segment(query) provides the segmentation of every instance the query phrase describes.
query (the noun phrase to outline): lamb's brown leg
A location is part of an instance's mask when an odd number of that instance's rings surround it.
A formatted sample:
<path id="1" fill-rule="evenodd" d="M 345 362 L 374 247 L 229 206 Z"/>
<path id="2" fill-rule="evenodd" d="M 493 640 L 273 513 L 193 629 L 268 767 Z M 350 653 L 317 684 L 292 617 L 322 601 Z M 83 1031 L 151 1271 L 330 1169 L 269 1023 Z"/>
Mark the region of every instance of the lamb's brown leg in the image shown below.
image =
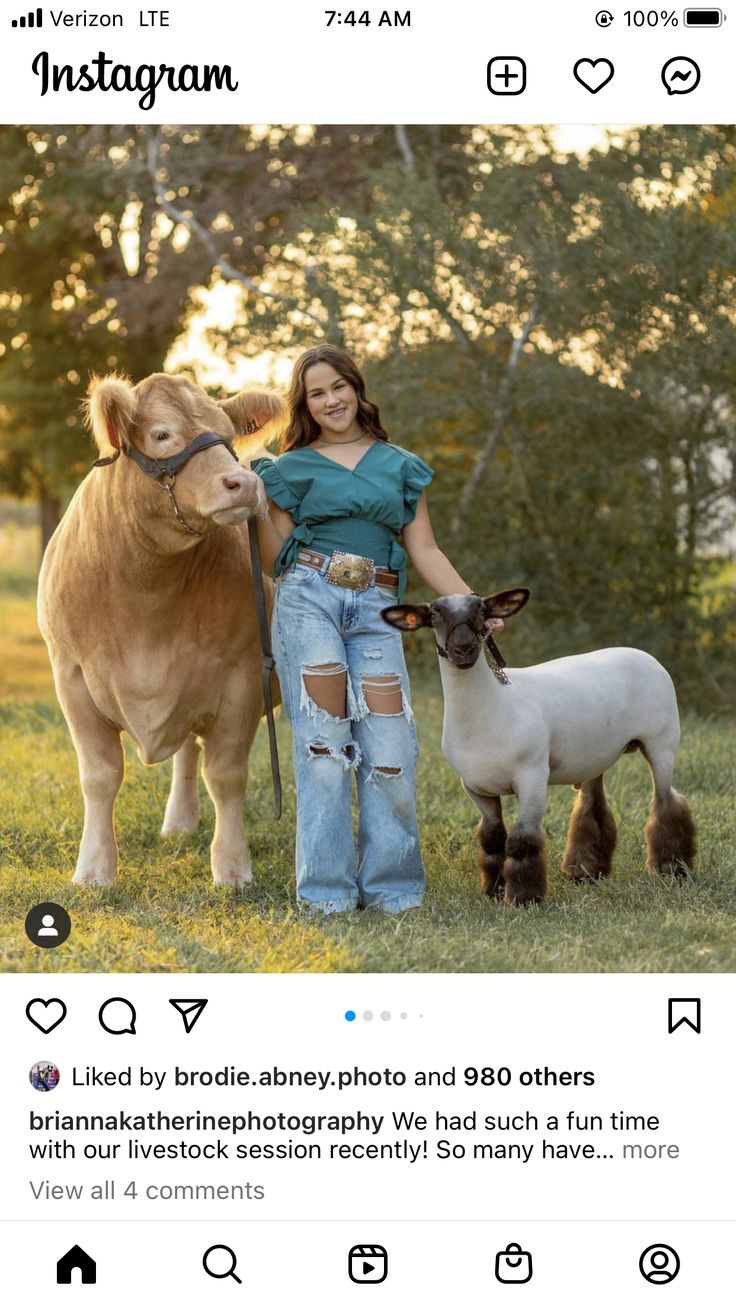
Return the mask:
<path id="1" fill-rule="evenodd" d="M 562 872 L 572 880 L 579 881 L 588 878 L 602 878 L 610 875 L 612 860 L 617 838 L 616 824 L 606 796 L 603 774 L 584 783 L 579 790 L 571 815 L 562 867 Z"/>
<path id="2" fill-rule="evenodd" d="M 537 771 L 530 772 L 517 780 L 516 791 L 519 802 L 519 819 L 512 829 L 507 840 L 503 876 L 505 884 L 505 903 L 510 906 L 526 906 L 538 903 L 547 893 L 545 846 L 542 821 L 546 805 L 548 771 L 541 768 Z"/>
<path id="3" fill-rule="evenodd" d="M 476 829 L 480 847 L 478 851 L 478 861 L 481 871 L 481 892 L 487 896 L 502 895 L 504 890 L 503 869 L 507 834 L 503 819 L 503 813 L 500 797 L 481 794 L 470 789 L 463 780 L 463 788 L 481 813 L 481 818 Z"/>

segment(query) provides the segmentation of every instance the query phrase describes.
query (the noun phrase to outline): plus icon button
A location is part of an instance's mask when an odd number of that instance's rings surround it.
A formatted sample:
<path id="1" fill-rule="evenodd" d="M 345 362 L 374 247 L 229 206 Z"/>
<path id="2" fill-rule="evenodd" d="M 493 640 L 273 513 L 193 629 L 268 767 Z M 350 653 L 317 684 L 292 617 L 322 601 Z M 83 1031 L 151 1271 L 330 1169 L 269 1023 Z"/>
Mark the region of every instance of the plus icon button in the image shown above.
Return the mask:
<path id="1" fill-rule="evenodd" d="M 525 61 L 517 57 L 494 57 L 487 64 L 487 85 L 490 92 L 495 95 L 515 96 L 521 94 L 526 89 L 527 79 L 527 70 Z"/>

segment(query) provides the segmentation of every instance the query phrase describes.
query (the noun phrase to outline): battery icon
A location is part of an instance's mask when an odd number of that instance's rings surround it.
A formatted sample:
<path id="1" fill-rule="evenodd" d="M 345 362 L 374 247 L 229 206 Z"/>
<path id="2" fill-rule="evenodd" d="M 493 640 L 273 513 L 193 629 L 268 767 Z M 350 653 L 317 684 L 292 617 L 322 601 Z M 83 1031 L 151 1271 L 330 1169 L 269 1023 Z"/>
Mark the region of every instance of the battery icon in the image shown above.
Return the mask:
<path id="1" fill-rule="evenodd" d="M 711 28 L 721 26 L 724 20 L 723 11 L 719 8 L 687 8 L 684 12 L 684 23 L 686 27 Z"/>

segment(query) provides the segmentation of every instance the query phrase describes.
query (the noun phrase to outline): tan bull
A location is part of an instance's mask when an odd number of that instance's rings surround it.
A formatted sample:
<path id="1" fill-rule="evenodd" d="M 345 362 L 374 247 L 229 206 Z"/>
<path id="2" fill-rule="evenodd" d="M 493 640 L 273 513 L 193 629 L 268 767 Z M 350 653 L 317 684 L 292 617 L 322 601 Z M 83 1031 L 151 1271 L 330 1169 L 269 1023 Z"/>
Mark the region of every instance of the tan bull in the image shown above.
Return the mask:
<path id="1" fill-rule="evenodd" d="M 200 744 L 204 747 L 204 778 L 216 812 L 210 864 L 215 882 L 242 886 L 253 878 L 242 816 L 249 751 L 263 708 L 260 645 L 254 601 L 246 519 L 265 507 L 261 479 L 241 466 L 229 443 L 237 436 L 283 420 L 284 403 L 270 391 L 246 392 L 218 405 L 187 377 L 156 374 L 136 385 L 118 376 L 93 380 L 89 390 L 89 421 L 102 458 L 81 484 L 46 551 L 39 583 L 39 625 L 49 650 L 58 695 L 77 753 L 86 815 L 74 883 L 109 886 L 116 876 L 117 853 L 112 810 L 125 773 L 121 733 L 128 731 L 144 764 L 155 764 L 174 755 L 173 777 L 161 834 L 192 832 L 199 822 L 197 768 Z M 175 463 L 174 475 L 161 474 L 161 459 Z M 246 452 L 263 438 L 261 434 L 246 443 Z M 269 604 L 273 586 L 263 578 Z M 196 441 L 196 452 L 178 456 Z"/>

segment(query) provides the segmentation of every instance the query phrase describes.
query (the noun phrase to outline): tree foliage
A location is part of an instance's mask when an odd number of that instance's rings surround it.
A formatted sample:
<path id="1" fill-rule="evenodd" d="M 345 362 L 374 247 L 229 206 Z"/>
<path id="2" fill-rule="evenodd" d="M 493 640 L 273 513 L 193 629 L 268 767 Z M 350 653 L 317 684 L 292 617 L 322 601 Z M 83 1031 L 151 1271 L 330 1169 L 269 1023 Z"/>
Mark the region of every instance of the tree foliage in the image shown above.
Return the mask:
<path id="1" fill-rule="evenodd" d="M 520 657 L 534 658 L 602 643 L 634 643 L 650 649 L 672 667 L 683 687 L 722 703 L 732 686 L 736 620 L 730 574 L 736 455 L 733 366 L 736 342 L 736 140 L 730 127 L 650 127 L 611 132 L 587 154 L 562 149 L 554 129 L 519 127 L 398 128 L 359 126 L 5 129 L 0 139 L 0 246 L 5 274 L 0 302 L 0 482 L 15 491 L 62 494 L 82 473 L 89 458 L 77 409 L 89 372 L 118 366 L 140 376 L 160 367 L 204 290 L 223 278 L 240 287 L 236 325 L 212 333 L 212 348 L 226 359 L 297 350 L 323 338 L 343 344 L 360 358 L 395 439 L 427 457 L 439 473 L 429 495 L 438 540 L 477 590 L 526 581 L 536 592 L 520 636 L 507 635 Z"/>

